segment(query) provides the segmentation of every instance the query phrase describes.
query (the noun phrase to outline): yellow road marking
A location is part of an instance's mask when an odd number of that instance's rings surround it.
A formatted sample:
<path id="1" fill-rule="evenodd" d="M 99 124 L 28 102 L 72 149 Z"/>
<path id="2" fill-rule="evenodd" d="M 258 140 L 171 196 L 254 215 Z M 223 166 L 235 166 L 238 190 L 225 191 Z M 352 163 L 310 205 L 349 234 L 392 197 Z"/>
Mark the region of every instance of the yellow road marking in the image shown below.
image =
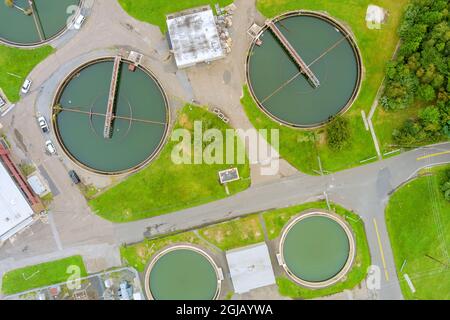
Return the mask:
<path id="1" fill-rule="evenodd" d="M 384 253 L 382 245 L 381 240 L 378 229 L 378 226 L 375 218 L 373 218 L 373 222 L 375 227 L 375 230 L 377 235 L 379 248 L 380 250 L 382 261 L 385 273 L 386 280 L 389 281 L 389 275 L 387 269 Z"/>
<path id="2" fill-rule="evenodd" d="M 428 155 L 423 156 L 416 159 L 418 161 L 433 157 L 442 155 L 446 154 L 450 154 L 450 151 L 443 151 L 445 152 L 441 152 Z"/>

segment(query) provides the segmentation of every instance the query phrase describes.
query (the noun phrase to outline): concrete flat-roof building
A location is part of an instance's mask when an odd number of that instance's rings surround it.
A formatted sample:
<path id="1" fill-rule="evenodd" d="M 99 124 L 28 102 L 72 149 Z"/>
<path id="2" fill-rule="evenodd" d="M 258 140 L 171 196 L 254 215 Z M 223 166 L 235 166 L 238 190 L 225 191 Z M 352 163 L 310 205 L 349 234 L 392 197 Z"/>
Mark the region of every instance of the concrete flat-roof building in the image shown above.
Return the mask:
<path id="1" fill-rule="evenodd" d="M 170 46 L 175 58 L 176 64 L 178 68 L 184 68 L 196 65 L 197 63 L 213 61 L 225 57 L 225 53 L 221 45 L 218 31 L 213 11 L 210 6 L 203 6 L 172 14 L 166 15 Z"/>
<path id="2" fill-rule="evenodd" d="M 5 241 L 21 230 L 29 225 L 33 222 L 33 210 L 22 192 L 13 179 L 10 174 L 1 161 L 0 162 L 0 243 Z"/>
<path id="3" fill-rule="evenodd" d="M 268 249 L 266 243 L 262 243 L 225 252 L 235 292 L 239 294 L 248 292 L 254 289 L 275 284 L 275 278 Z"/>

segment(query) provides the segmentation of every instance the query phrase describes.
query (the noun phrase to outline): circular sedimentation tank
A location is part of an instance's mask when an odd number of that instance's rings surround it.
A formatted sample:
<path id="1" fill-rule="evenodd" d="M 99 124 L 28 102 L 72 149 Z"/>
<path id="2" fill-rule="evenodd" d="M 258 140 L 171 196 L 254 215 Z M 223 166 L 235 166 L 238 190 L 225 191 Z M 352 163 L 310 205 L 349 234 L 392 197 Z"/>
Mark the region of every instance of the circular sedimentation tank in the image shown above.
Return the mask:
<path id="1" fill-rule="evenodd" d="M 351 230 L 341 218 L 333 214 L 324 212 L 309 212 L 311 213 L 302 214 L 293 219 L 285 228 L 280 241 L 280 251 L 282 258 L 284 268 L 288 275 L 296 282 L 304 286 L 312 288 L 320 288 L 329 286 L 340 280 L 349 271 L 353 261 L 355 249 L 354 239 Z"/>
<path id="2" fill-rule="evenodd" d="M 0 2 L 0 42 L 15 46 L 34 46 L 42 44 L 52 40 L 58 36 L 67 29 L 67 24 L 83 1 L 79 0 L 34 0 L 32 8 L 27 0 L 14 0 L 14 6 L 9 7 L 4 0 Z"/>
<path id="3" fill-rule="evenodd" d="M 251 94 L 259 107 L 270 117 L 277 122 L 294 127 L 305 128 L 314 128 L 323 125 L 335 116 L 345 112 L 356 99 L 361 85 L 362 61 L 359 50 L 350 33 L 338 22 L 329 16 L 316 12 L 298 11 L 284 14 L 271 20 L 320 82 L 318 87 L 314 86 L 305 73 L 301 73 L 298 65 L 270 28 L 266 25 L 252 44 L 247 59 L 247 80 Z"/>
<path id="4" fill-rule="evenodd" d="M 72 72 L 59 87 L 53 102 L 53 112 L 52 121 L 57 139 L 61 147 L 71 159 L 81 167 L 99 174 L 121 174 L 137 170 L 151 161 L 160 150 L 167 134 L 169 120 L 168 103 L 164 91 L 157 80 L 150 71 L 140 66 L 131 71 L 132 63 L 124 59 L 120 62 L 114 106 L 114 115 L 109 138 L 105 138 L 104 131 L 114 64 L 114 57 L 107 57 L 91 61 L 81 66 Z"/>
<path id="5" fill-rule="evenodd" d="M 147 269 L 145 280 L 145 289 L 148 298 L 158 300 L 210 300 L 215 299 L 219 296 L 220 290 L 219 272 L 217 266 L 211 257 L 203 250 L 193 246 L 187 245 L 177 245 L 163 250 L 153 258 Z"/>

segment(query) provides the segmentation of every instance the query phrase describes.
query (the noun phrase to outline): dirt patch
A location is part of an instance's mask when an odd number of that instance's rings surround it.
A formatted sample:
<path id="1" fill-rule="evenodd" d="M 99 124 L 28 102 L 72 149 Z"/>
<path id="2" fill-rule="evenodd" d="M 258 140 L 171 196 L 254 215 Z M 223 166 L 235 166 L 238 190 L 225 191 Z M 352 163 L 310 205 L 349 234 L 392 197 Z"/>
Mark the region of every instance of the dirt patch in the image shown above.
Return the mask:
<path id="1" fill-rule="evenodd" d="M 148 249 L 144 246 L 138 246 L 136 249 L 136 253 L 138 256 L 139 257 L 143 259 L 144 257 L 145 259 L 148 253 Z"/>
<path id="2" fill-rule="evenodd" d="M 323 131 L 322 131 L 317 134 L 317 141 L 318 145 L 323 145 L 327 144 L 327 136 L 325 132 Z"/>
<path id="3" fill-rule="evenodd" d="M 221 243 L 224 239 L 224 235 L 222 231 L 220 230 L 218 230 L 215 234 L 214 238 L 216 242 L 217 243 Z"/>
<path id="4" fill-rule="evenodd" d="M 28 151 L 26 145 L 24 143 L 22 134 L 16 129 L 14 129 L 14 133 L 15 139 L 17 143 L 19 148 L 25 153 L 29 152 Z"/>
<path id="5" fill-rule="evenodd" d="M 179 117 L 179 124 L 184 128 L 189 129 L 187 130 L 191 130 L 193 129 L 193 125 L 191 121 L 188 116 L 189 115 L 183 114 Z"/>

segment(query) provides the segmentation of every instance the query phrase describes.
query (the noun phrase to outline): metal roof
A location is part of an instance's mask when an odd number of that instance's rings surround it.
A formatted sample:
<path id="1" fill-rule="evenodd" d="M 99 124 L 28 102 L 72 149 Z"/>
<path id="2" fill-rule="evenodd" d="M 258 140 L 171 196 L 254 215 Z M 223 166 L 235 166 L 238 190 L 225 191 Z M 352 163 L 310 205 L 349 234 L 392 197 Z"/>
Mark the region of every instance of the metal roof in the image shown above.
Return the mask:
<path id="1" fill-rule="evenodd" d="M 233 250 L 226 252 L 226 256 L 235 292 L 241 294 L 257 288 L 275 284 L 275 278 L 272 266 L 268 249 L 265 243 L 255 245 Z"/>
<path id="2" fill-rule="evenodd" d="M 7 170 L 0 161 L 0 241 L 5 241 L 19 231 L 30 224 L 32 221 L 33 210 L 28 203 L 25 197 L 14 181 Z"/>
<path id="3" fill-rule="evenodd" d="M 204 6 L 173 14 L 167 15 L 167 23 L 170 39 L 172 49 L 174 53 L 176 63 L 179 68 L 189 67 L 201 62 L 207 62 L 222 58 L 225 56 L 223 49 L 221 46 L 219 36 L 212 9 L 208 6 Z"/>

